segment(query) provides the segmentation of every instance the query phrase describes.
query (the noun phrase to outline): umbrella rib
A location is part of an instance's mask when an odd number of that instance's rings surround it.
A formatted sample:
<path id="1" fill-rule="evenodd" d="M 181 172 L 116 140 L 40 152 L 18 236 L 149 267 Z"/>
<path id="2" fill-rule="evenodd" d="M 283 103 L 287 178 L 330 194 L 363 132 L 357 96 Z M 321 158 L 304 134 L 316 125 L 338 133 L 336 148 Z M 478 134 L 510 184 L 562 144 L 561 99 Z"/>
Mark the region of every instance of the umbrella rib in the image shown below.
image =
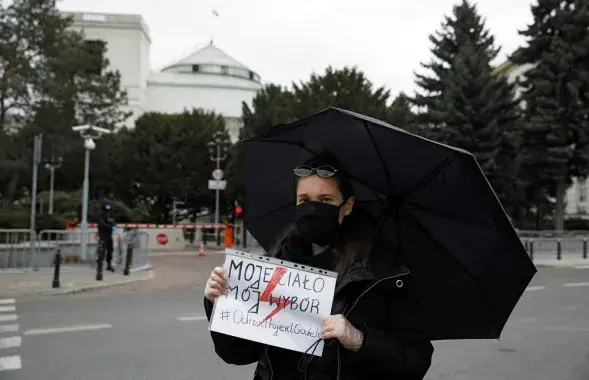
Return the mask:
<path id="1" fill-rule="evenodd" d="M 374 137 L 371 132 L 367 121 L 363 121 L 363 124 L 373 146 L 375 151 L 378 156 L 385 174 L 389 187 L 389 191 L 392 197 L 396 197 L 394 191 L 392 184 L 391 174 L 389 170 L 385 160 L 376 143 Z"/>
<path id="2" fill-rule="evenodd" d="M 454 154 L 448 157 L 416 183 L 413 187 L 407 190 L 400 195 L 400 198 L 404 198 L 419 190 L 423 188 L 433 181 L 441 171 L 447 167 L 454 159 Z"/>
<path id="3" fill-rule="evenodd" d="M 483 297 L 484 293 L 476 280 L 476 278 L 464 264 L 451 254 L 447 248 L 441 243 L 433 237 L 429 229 L 423 225 L 419 219 L 413 215 L 410 211 L 406 209 L 408 216 L 416 223 L 418 228 L 427 236 L 429 240 L 461 267 L 464 271 L 471 279 L 475 285 L 478 292 L 481 296 L 483 300 L 482 303 L 484 303 L 488 311 L 488 314 L 492 314 L 492 309 L 488 304 L 485 297 Z M 487 326 L 490 332 L 495 338 L 499 338 L 499 335 L 495 333 L 489 321 Z"/>
<path id="4" fill-rule="evenodd" d="M 451 220 L 465 223 L 469 224 L 486 229 L 496 230 L 496 226 L 492 224 L 488 224 L 482 223 L 473 219 L 462 216 L 457 214 L 453 214 L 448 212 L 441 212 L 429 207 L 421 205 L 416 203 L 406 201 L 402 203 L 407 206 L 411 206 L 422 211 Z"/>

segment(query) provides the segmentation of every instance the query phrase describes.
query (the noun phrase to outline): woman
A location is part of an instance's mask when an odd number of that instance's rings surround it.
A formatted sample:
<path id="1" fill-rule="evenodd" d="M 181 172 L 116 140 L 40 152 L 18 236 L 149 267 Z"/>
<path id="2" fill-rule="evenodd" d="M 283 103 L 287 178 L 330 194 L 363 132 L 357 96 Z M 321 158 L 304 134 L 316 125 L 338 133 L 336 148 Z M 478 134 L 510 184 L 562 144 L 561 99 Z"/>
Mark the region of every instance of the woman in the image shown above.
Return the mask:
<path id="1" fill-rule="evenodd" d="M 429 369 L 434 347 L 413 325 L 418 326 L 418 304 L 410 294 L 410 272 L 400 262 L 399 256 L 394 247 L 378 238 L 375 222 L 359 207 L 354 207 L 355 201 L 352 184 L 341 169 L 337 158 L 328 152 L 312 158 L 294 170 L 296 191 L 296 221 L 285 233 L 270 254 L 286 260 L 337 271 L 338 279 L 331 316 L 326 318 L 323 326 L 322 337 L 326 342 L 322 357 L 316 357 L 218 333 L 211 332 L 216 352 L 226 363 L 238 365 L 258 363 L 254 380 L 358 380 L 365 379 L 421 380 Z M 205 311 L 210 320 L 214 299 L 225 291 L 227 284 L 222 268 L 215 268 L 207 283 L 205 291 Z"/>

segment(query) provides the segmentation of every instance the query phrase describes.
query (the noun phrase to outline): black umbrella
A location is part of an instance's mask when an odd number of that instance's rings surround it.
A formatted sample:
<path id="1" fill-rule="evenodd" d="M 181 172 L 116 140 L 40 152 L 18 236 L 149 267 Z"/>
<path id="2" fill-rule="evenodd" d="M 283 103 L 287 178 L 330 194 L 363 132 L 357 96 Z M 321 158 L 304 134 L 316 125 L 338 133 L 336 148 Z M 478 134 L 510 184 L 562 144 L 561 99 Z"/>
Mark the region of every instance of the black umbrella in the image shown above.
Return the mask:
<path id="1" fill-rule="evenodd" d="M 475 159 L 470 153 L 413 135 L 376 119 L 337 108 L 328 109 L 290 124 L 277 126 L 265 134 L 245 140 L 245 225 L 266 251 L 276 242 L 277 236 L 293 220 L 295 212 L 293 177 L 293 169 L 315 154 L 328 150 L 336 155 L 353 182 L 357 203 L 368 210 L 380 221 L 383 235 L 399 247 L 415 279 L 415 289 L 424 307 L 425 327 L 431 340 L 448 339 L 498 338 L 510 314 L 536 271 L 503 209 Z"/>

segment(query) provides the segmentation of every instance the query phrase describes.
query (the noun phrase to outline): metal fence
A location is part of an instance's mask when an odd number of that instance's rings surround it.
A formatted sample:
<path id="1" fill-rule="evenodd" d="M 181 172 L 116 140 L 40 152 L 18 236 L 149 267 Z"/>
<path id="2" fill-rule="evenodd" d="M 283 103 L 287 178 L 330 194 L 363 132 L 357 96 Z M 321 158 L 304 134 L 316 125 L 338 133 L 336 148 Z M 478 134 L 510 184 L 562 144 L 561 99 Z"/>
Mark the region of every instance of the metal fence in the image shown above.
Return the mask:
<path id="1" fill-rule="evenodd" d="M 32 266 L 34 261 L 34 250 L 36 242 L 36 234 L 30 230 L 24 229 L 0 229 L 0 269 L 9 268 L 24 269 Z"/>
<path id="2" fill-rule="evenodd" d="M 78 230 L 43 230 L 37 234 L 29 230 L 5 229 L 0 229 L 0 269 L 35 269 L 53 267 L 55 255 L 58 251 L 62 258 L 62 265 L 94 267 L 96 262 L 98 245 L 98 237 L 95 231 L 88 231 L 85 236 Z M 129 248 L 133 250 L 131 268 L 143 267 L 149 264 L 148 259 L 148 247 L 149 235 L 146 231 L 138 230 L 130 230 L 116 233 L 113 239 L 113 265 L 122 268 L 125 264 L 125 258 Z M 84 237 L 87 245 L 86 257 L 82 256 L 81 245 Z"/>

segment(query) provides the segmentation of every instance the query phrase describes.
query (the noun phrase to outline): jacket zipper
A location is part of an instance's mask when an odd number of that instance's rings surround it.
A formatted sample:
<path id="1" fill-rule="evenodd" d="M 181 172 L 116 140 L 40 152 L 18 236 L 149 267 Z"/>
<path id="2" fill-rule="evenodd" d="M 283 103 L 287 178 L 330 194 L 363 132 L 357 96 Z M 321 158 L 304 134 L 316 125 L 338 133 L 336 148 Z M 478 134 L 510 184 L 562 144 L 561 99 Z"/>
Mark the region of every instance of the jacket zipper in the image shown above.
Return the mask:
<path id="1" fill-rule="evenodd" d="M 377 281 L 373 284 L 360 295 L 353 304 L 350 308 L 345 314 L 344 317 L 347 317 L 355 307 L 361 298 L 371 290 L 382 282 L 398 278 L 407 275 L 411 272 L 408 270 L 402 273 L 393 276 L 387 277 Z M 339 344 L 336 351 L 337 353 L 337 374 L 336 379 L 339 380 L 340 378 L 340 371 L 341 367 L 340 362 L 340 355 Z M 399 286 L 400 287 L 403 285 Z"/>

